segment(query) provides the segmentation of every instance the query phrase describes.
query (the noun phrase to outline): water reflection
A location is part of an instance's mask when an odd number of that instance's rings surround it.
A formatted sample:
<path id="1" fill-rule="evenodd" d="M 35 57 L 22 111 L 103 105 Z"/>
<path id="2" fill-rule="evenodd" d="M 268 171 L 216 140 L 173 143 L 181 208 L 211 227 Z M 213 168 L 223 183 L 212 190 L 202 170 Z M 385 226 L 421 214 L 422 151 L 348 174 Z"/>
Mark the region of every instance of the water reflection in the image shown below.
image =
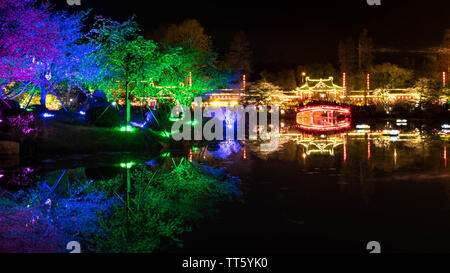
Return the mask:
<path id="1" fill-rule="evenodd" d="M 298 237 L 315 238 L 311 245 L 317 245 L 323 233 L 348 242 L 355 239 L 359 245 L 367 234 L 380 234 L 388 241 L 398 243 L 397 230 L 405 231 L 421 217 L 429 217 L 421 224 L 422 231 L 411 230 L 403 233 L 412 236 L 432 234 L 444 243 L 450 240 L 444 227 L 450 226 L 448 211 L 450 205 L 450 174 L 447 155 L 449 133 L 444 127 L 400 121 L 360 122 L 348 131 L 314 133 L 299 129 L 293 121 L 283 121 L 278 150 L 270 152 L 261 152 L 259 142 L 230 140 L 216 142 L 194 143 L 184 152 L 170 151 L 156 158 L 135 158 L 130 156 L 90 159 L 74 156 L 68 161 L 57 159 L 39 164 L 26 164 L 20 167 L 0 169 L 0 252 L 63 252 L 67 242 L 74 240 L 82 242 L 83 251 L 102 252 L 165 252 L 181 246 L 186 242 L 185 234 L 193 233 L 191 240 L 187 240 L 188 249 L 197 247 L 202 239 L 210 245 L 221 247 L 220 238 L 228 242 L 232 236 L 234 249 L 245 245 L 246 234 L 254 234 L 257 241 L 273 231 L 287 236 L 279 239 L 280 245 L 308 246 L 307 239 L 300 241 Z M 230 218 L 222 223 L 224 231 L 219 227 L 202 230 L 200 224 L 218 213 L 223 214 L 221 203 L 233 203 L 242 196 L 246 203 L 230 213 Z M 428 220 L 442 227 L 442 231 L 428 230 Z M 260 249 L 256 241 L 250 241 L 247 250 Z M 395 222 L 399 215 L 411 217 L 403 222 Z M 423 242 L 409 247 L 416 250 L 427 245 Z M 374 224 L 390 226 L 379 231 Z M 270 251 L 278 241 L 267 245 Z M 298 228 L 304 225 L 309 225 L 307 230 Z M 362 229 L 368 233 L 359 234 Z"/>
<path id="2" fill-rule="evenodd" d="M 3 178 L 0 191 L 0 252 L 64 252 L 68 241 L 77 241 L 81 243 L 84 252 L 158 252 L 170 248 L 182 246 L 182 234 L 192 230 L 203 218 L 217 214 L 218 204 L 235 200 L 241 195 L 237 187 L 239 180 L 226 174 L 223 170 L 211 168 L 205 165 L 193 164 L 185 158 L 174 158 L 164 154 L 151 165 L 131 162 L 121 163 L 95 168 L 78 168 L 39 174 L 28 167 L 10 171 Z"/>
<path id="3" fill-rule="evenodd" d="M 241 176 L 250 175 L 257 170 L 253 169 L 252 162 L 262 160 L 267 163 L 280 161 L 284 164 L 295 164 L 298 169 L 286 171 L 287 175 L 292 177 L 306 175 L 316 175 L 321 174 L 339 178 L 337 183 L 344 191 L 357 185 L 365 200 L 374 191 L 370 190 L 371 181 L 388 181 L 407 180 L 412 181 L 434 179 L 445 181 L 449 179 L 450 173 L 447 167 L 447 141 L 449 134 L 443 131 L 439 127 L 424 129 L 424 126 L 411 123 L 386 121 L 364 126 L 355 126 L 352 130 L 333 132 L 319 132 L 315 133 L 299 129 L 296 125 L 285 121 L 281 131 L 279 148 L 275 151 L 269 152 L 260 151 L 260 143 L 248 141 L 247 142 L 225 141 L 217 144 L 212 148 L 200 149 L 192 153 L 192 157 L 210 164 L 218 160 L 229 167 L 233 174 Z M 281 173 L 284 169 L 274 169 L 272 173 Z"/>

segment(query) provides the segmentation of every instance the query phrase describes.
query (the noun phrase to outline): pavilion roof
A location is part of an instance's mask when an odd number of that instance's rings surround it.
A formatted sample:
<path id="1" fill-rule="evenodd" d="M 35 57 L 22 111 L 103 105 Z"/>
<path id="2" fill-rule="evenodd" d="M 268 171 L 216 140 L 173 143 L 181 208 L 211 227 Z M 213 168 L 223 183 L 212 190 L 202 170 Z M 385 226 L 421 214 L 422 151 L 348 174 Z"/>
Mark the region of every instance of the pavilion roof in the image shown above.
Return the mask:
<path id="1" fill-rule="evenodd" d="M 329 77 L 328 79 L 311 79 L 310 77 L 306 77 L 306 81 L 304 85 L 300 87 L 300 90 L 309 90 L 326 91 L 331 90 L 329 91 L 337 90 L 341 90 L 342 88 L 341 86 L 334 84 L 333 79 L 333 77 Z"/>

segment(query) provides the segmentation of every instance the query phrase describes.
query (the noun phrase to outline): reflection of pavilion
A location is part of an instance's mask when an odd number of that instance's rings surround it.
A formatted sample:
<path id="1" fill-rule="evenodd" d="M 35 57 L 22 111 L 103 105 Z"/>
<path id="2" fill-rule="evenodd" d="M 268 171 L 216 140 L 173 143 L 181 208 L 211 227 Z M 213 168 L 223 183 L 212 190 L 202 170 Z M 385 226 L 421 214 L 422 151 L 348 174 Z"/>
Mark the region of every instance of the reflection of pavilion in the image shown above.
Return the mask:
<path id="1" fill-rule="evenodd" d="M 335 155 L 335 149 L 344 144 L 344 134 L 339 134 L 341 135 L 327 136 L 323 135 L 319 137 L 310 136 L 306 135 L 299 135 L 297 139 L 297 143 L 301 145 L 305 148 L 306 155 L 315 154 L 327 154 L 333 156 Z"/>

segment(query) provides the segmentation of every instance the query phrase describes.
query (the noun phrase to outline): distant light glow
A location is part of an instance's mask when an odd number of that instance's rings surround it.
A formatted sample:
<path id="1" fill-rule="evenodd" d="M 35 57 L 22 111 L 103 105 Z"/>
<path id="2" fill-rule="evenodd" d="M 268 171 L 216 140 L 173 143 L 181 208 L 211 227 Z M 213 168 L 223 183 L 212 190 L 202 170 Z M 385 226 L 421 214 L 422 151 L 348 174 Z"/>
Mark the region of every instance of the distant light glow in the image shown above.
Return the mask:
<path id="1" fill-rule="evenodd" d="M 397 119 L 396 122 L 399 123 L 407 123 L 407 120 L 405 119 Z"/>
<path id="2" fill-rule="evenodd" d="M 385 130 L 381 133 L 385 136 L 397 136 L 399 135 L 399 131 L 397 130 Z"/>
<path id="3" fill-rule="evenodd" d="M 49 113 L 43 113 L 41 116 L 46 119 L 51 118 L 52 118 L 56 115 Z"/>
<path id="4" fill-rule="evenodd" d="M 360 124 L 356 125 L 356 128 L 359 129 L 370 129 L 371 128 L 370 125 L 364 124 Z"/>
<path id="5" fill-rule="evenodd" d="M 84 116 L 85 114 L 86 116 L 86 112 L 82 111 L 80 111 L 79 114 Z"/>

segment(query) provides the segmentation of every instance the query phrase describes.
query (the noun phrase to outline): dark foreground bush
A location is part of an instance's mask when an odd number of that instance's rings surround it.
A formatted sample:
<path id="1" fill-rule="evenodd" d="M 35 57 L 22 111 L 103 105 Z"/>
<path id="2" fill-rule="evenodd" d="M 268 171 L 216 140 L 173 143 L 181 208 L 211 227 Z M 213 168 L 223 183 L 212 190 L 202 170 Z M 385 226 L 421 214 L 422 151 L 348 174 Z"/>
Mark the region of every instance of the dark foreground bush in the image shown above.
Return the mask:
<path id="1" fill-rule="evenodd" d="M 88 110 L 86 119 L 88 124 L 100 127 L 116 127 L 120 125 L 121 123 L 120 113 L 111 107 L 107 108 L 101 107 L 96 107 Z"/>

